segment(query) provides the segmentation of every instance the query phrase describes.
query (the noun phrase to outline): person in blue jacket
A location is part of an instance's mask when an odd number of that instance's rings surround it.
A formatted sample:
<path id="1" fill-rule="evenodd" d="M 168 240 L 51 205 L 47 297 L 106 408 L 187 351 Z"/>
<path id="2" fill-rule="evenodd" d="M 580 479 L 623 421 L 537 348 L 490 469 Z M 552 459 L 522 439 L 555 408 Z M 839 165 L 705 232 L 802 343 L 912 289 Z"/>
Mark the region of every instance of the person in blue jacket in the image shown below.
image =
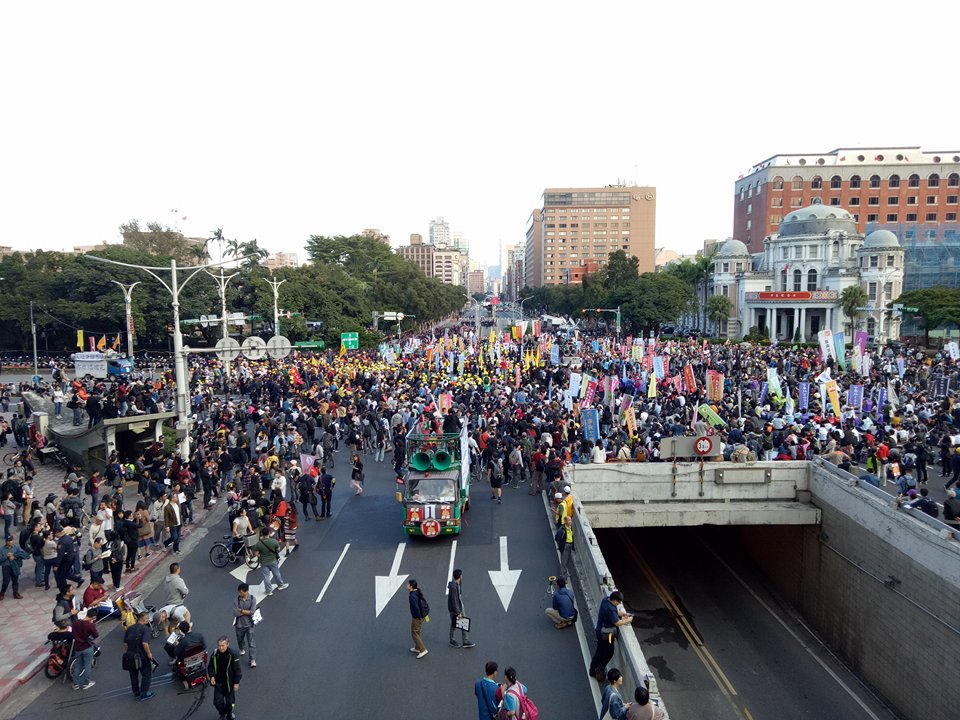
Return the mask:
<path id="1" fill-rule="evenodd" d="M 475 682 L 475 693 L 478 704 L 478 720 L 496 720 L 498 711 L 497 692 L 500 687 L 496 680 L 496 676 L 498 669 L 498 664 L 492 660 L 485 663 L 485 676 Z"/>
<path id="2" fill-rule="evenodd" d="M 595 630 L 597 642 L 597 647 L 590 664 L 589 674 L 602 684 L 605 679 L 606 664 L 612 659 L 614 651 L 614 644 L 620 633 L 619 627 L 632 621 L 632 614 L 619 615 L 619 608 L 623 602 L 623 594 L 616 589 L 609 596 L 602 601 L 598 613 L 598 618 Z"/>

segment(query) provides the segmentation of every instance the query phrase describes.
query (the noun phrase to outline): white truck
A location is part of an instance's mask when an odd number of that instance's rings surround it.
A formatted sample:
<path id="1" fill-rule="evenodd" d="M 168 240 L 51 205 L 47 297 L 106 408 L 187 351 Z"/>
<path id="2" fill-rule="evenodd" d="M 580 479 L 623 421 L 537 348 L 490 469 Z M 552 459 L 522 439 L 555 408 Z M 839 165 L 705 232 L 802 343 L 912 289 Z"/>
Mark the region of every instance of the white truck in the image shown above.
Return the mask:
<path id="1" fill-rule="evenodd" d="M 79 378 L 88 377 L 99 379 L 115 379 L 129 375 L 133 370 L 134 366 L 133 361 L 113 351 L 109 350 L 105 352 L 80 352 L 73 354 L 74 368 L 74 376 Z"/>

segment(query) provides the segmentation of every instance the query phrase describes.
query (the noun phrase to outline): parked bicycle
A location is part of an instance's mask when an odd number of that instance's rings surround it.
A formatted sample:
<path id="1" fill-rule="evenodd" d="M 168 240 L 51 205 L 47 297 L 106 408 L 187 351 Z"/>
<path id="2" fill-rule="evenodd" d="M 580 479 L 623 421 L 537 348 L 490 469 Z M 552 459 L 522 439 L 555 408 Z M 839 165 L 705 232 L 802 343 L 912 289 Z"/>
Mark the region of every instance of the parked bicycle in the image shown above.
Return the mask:
<path id="1" fill-rule="evenodd" d="M 245 540 L 237 539 L 228 534 L 222 536 L 223 540 L 215 543 L 209 553 L 211 563 L 218 568 L 226 567 L 230 563 L 237 562 L 241 560 L 251 569 L 259 568 L 260 559 L 255 549 L 247 544 Z"/>

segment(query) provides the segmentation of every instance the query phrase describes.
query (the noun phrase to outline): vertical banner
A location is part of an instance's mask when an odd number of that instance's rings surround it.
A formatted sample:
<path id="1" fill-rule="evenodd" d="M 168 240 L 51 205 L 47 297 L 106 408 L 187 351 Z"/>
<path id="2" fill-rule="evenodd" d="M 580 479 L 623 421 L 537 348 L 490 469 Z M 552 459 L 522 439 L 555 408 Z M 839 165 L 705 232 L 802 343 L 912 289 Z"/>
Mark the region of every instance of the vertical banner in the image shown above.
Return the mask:
<path id="1" fill-rule="evenodd" d="M 594 399 L 597 389 L 598 384 L 597 381 L 591 378 L 586 384 L 582 392 L 582 396 L 586 405 L 591 405 Z"/>
<path id="2" fill-rule="evenodd" d="M 569 412 L 573 412 L 573 393 L 568 389 L 563 390 L 563 405 L 565 409 Z"/>
<path id="3" fill-rule="evenodd" d="M 767 384 L 770 391 L 780 399 L 782 396 L 782 389 L 777 372 L 776 368 L 770 366 L 767 370 Z"/>
<path id="4" fill-rule="evenodd" d="M 798 400 L 799 398 L 798 406 L 800 410 L 807 410 L 809 406 L 810 388 L 810 382 L 799 382 L 798 391 Z"/>
<path id="5" fill-rule="evenodd" d="M 847 392 L 847 404 L 859 412 L 862 408 L 864 396 L 864 385 L 851 385 Z"/>
<path id="6" fill-rule="evenodd" d="M 905 365 L 905 361 L 903 357 L 899 356 L 896 358 L 896 362 L 898 370 L 898 374 L 901 379 L 904 377 L 906 368 Z"/>
<path id="7" fill-rule="evenodd" d="M 515 375 L 514 384 L 516 389 L 519 389 L 521 385 L 521 372 L 519 364 L 515 366 Z"/>
<path id="8" fill-rule="evenodd" d="M 581 389 L 581 381 L 582 377 L 580 373 L 571 373 L 569 383 L 569 389 L 572 396 L 579 396 Z"/>
<path id="9" fill-rule="evenodd" d="M 665 373 L 664 360 L 662 356 L 655 356 L 653 360 L 653 369 L 654 373 L 658 379 L 662 379 L 665 377 Z"/>
<path id="10" fill-rule="evenodd" d="M 683 375 L 688 393 L 692 394 L 696 392 L 697 388 L 694 374 L 692 366 L 689 364 L 685 364 L 683 371 Z"/>
<path id="11" fill-rule="evenodd" d="M 758 404 L 762 406 L 766 398 L 768 391 L 768 384 L 765 380 L 761 386 Z"/>
<path id="12" fill-rule="evenodd" d="M 599 417 L 598 410 L 594 408 L 586 408 L 582 410 L 581 419 L 583 426 L 584 436 L 587 441 L 594 442 L 600 438 Z"/>
<path id="13" fill-rule="evenodd" d="M 824 362 L 831 357 L 836 361 L 836 349 L 833 340 L 833 332 L 829 329 L 818 331 L 818 337 L 821 353 L 822 353 Z"/>
<path id="14" fill-rule="evenodd" d="M 725 377 L 722 373 L 716 372 L 713 378 L 713 401 L 717 403 L 721 402 L 723 398 L 724 390 Z"/>
<path id="15" fill-rule="evenodd" d="M 560 365 L 560 350 L 559 345 L 554 344 L 550 349 L 550 361 L 552 365 Z"/>
<path id="16" fill-rule="evenodd" d="M 714 395 L 716 386 L 715 377 L 718 373 L 717 371 L 709 369 L 706 372 L 705 388 L 706 394 L 706 400 L 709 402 L 713 402 L 716 400 Z"/>
<path id="17" fill-rule="evenodd" d="M 956 341 L 950 341 L 946 347 L 950 356 L 952 360 L 956 361 L 956 360 L 960 359 L 960 344 Z"/>
<path id="18" fill-rule="evenodd" d="M 834 417 L 839 417 L 841 412 L 841 407 L 839 403 L 839 394 L 837 380 L 829 380 L 826 385 L 827 394 L 831 404 Z"/>
<path id="19" fill-rule="evenodd" d="M 623 395 L 623 399 L 619 413 L 621 416 L 625 415 L 632 405 L 633 399 L 634 399 L 632 395 Z"/>
<path id="20" fill-rule="evenodd" d="M 854 333 L 854 344 L 859 347 L 861 356 L 866 356 L 866 348 L 868 340 L 868 333 L 865 331 L 859 330 Z"/>
<path id="21" fill-rule="evenodd" d="M 629 407 L 627 410 L 625 415 L 626 419 L 626 423 L 629 435 L 632 439 L 636 434 L 636 417 L 634 407 Z"/>
<path id="22" fill-rule="evenodd" d="M 846 349 L 845 344 L 845 337 L 843 331 L 839 331 L 834 334 L 834 345 L 837 357 L 837 360 L 840 365 L 841 369 L 846 369 L 846 362 L 845 353 Z"/>

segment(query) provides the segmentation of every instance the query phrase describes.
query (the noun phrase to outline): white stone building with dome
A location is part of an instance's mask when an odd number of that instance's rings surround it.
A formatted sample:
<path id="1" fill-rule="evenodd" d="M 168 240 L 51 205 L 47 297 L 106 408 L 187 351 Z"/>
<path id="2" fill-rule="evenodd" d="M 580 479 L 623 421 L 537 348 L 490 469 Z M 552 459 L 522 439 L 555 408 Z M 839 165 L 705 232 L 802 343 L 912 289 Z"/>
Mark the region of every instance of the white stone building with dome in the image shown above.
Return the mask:
<path id="1" fill-rule="evenodd" d="M 814 204 L 789 213 L 779 225 L 779 232 L 765 237 L 763 253 L 751 254 L 744 243 L 735 239 L 726 240 L 714 255 L 714 270 L 709 294 L 725 294 L 731 302 L 731 312 L 726 328 L 719 328 L 720 334 L 738 338 L 753 330 L 771 330 L 770 337 L 787 343 L 795 338 L 808 341 L 816 340 L 818 331 L 828 328 L 835 332 L 844 331 L 849 343 L 855 329 L 865 330 L 878 341 L 899 338 L 899 320 L 883 310 L 901 294 L 903 286 L 904 252 L 896 236 L 887 230 L 874 231 L 865 237 L 858 233 L 853 215 L 841 207 Z M 842 291 L 859 284 L 867 294 L 868 300 L 854 326 L 843 313 L 840 302 Z"/>

